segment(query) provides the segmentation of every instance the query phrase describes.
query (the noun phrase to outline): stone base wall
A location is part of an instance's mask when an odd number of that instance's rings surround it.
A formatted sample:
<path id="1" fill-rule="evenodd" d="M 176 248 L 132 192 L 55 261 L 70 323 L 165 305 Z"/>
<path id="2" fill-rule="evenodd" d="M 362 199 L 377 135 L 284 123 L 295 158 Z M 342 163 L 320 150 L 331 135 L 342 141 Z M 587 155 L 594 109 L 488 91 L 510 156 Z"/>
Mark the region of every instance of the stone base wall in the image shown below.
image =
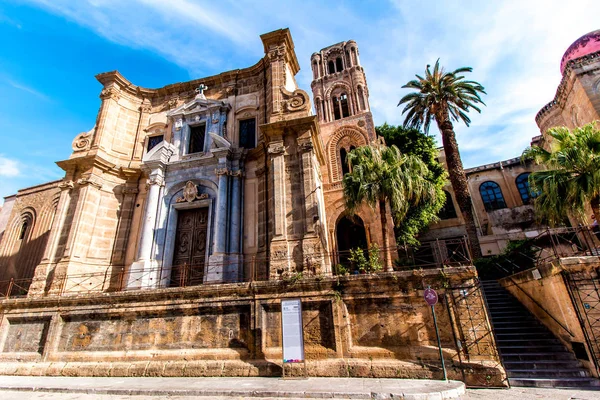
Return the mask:
<path id="1" fill-rule="evenodd" d="M 225 284 L 125 292 L 3 300 L 0 304 L 2 315 L 0 330 L 0 374 L 83 376 L 280 376 L 282 372 L 281 327 L 280 303 L 282 298 L 302 298 L 307 373 L 311 376 L 333 376 L 440 379 L 442 375 L 431 311 L 423 299 L 423 287 L 430 285 L 438 290 L 441 299 L 436 308 L 444 355 L 450 378 L 462 380 L 473 386 L 504 386 L 507 379 L 500 365 L 473 267 L 338 277 L 322 277 L 236 284 Z M 291 374 L 303 374 L 299 366 L 295 364 Z"/>

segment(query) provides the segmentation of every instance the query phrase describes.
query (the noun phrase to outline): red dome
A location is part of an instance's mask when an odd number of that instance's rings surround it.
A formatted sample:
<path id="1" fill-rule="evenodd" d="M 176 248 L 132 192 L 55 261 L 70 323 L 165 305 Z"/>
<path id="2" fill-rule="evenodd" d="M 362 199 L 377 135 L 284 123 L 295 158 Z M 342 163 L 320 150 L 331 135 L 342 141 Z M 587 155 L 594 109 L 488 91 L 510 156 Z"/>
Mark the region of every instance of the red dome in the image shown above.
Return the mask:
<path id="1" fill-rule="evenodd" d="M 561 61 L 560 69 L 562 74 L 568 62 L 574 59 L 576 59 L 592 53 L 600 51 L 600 30 L 596 30 L 586 34 L 578 39 L 572 44 L 569 47 L 564 54 Z"/>

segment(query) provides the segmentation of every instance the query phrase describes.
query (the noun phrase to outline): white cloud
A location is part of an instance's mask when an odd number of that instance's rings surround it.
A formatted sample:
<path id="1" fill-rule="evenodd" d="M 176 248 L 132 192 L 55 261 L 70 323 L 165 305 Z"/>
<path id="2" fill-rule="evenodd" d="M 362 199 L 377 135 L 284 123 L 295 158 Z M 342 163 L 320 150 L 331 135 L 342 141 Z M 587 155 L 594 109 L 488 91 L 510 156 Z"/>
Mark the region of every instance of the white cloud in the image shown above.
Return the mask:
<path id="1" fill-rule="evenodd" d="M 20 175 L 19 163 L 15 160 L 7 158 L 0 154 L 0 176 L 5 177 L 15 177 Z"/>
<path id="2" fill-rule="evenodd" d="M 467 78 L 482 82 L 488 94 L 483 98 L 487 105 L 480 114 L 472 113 L 473 126 L 454 125 L 466 167 L 516 157 L 539 132 L 534 120 L 535 113 L 552 99 L 560 79 L 559 65 L 561 56 L 568 46 L 581 35 L 597 28 L 597 0 L 581 0 L 576 7 L 566 7 L 564 1 L 548 0 L 485 2 L 472 0 L 419 2 L 403 0 L 345 3 L 307 0 L 301 3 L 270 0 L 259 2 L 244 0 L 203 1 L 183 0 L 143 0 L 127 1 L 105 0 L 27 0 L 32 3 L 88 28 L 106 39 L 127 46 L 149 50 L 185 68 L 193 75 L 248 66 L 263 55 L 257 35 L 283 27 L 290 27 L 302 69 L 297 78 L 300 86 L 310 91 L 309 54 L 336 42 L 353 39 L 359 44 L 361 61 L 366 71 L 375 123 L 402 123 L 401 109 L 396 107 L 399 99 L 408 92 L 400 87 L 438 58 L 449 70 L 468 65 L 475 69 Z M 433 125 L 431 133 L 438 133 Z"/>
<path id="3" fill-rule="evenodd" d="M 26 92 L 34 95 L 35 96 L 47 101 L 50 101 L 50 98 L 46 95 L 30 87 L 23 84 L 10 79 L 7 79 L 7 83 L 11 86 L 15 88 Z"/>

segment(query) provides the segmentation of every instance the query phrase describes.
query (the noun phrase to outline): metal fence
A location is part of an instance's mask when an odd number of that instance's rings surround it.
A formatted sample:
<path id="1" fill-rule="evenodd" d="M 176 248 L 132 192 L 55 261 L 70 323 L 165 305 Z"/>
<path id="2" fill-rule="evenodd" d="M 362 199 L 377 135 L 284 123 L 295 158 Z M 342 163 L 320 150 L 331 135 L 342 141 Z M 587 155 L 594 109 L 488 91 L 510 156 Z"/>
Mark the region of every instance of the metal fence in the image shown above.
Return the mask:
<path id="1" fill-rule="evenodd" d="M 62 296 L 86 293 L 111 292 L 176 287 L 186 287 L 210 284 L 206 277 L 212 275 L 227 275 L 227 271 L 244 270 L 224 281 L 239 282 L 266 280 L 270 278 L 266 271 L 271 260 L 281 262 L 282 258 L 271 258 L 255 256 L 241 262 L 237 261 L 194 265 L 186 264 L 167 267 L 147 268 L 136 268 L 111 267 L 102 271 L 53 276 L 53 282 L 48 282 L 46 276 L 42 279 L 12 279 L 0 282 L 0 298 L 26 297 L 30 287 L 43 288 L 45 294 Z M 327 260 L 331 265 L 332 274 L 353 274 L 387 272 L 391 269 L 386 264 L 386 260 L 391 261 L 392 267 L 396 271 L 472 265 L 466 238 L 425 241 L 418 246 L 408 247 L 390 246 L 386 253 L 383 249 L 375 247 L 346 251 L 305 254 L 299 259 L 283 259 L 302 266 L 302 271 L 296 271 L 308 276 L 321 273 L 315 266 Z"/>

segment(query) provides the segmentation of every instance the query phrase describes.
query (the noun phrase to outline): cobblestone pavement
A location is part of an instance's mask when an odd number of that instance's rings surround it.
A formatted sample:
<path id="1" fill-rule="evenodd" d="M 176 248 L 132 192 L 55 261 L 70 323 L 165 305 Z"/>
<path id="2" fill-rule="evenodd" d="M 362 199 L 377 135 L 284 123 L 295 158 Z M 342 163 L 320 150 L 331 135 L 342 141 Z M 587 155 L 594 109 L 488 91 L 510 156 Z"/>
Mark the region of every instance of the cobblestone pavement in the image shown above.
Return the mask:
<path id="1" fill-rule="evenodd" d="M 460 398 L 464 400 L 503 400 L 507 399 L 524 400 L 596 400 L 600 399 L 600 391 L 596 391 L 569 389 L 549 389 L 527 388 L 513 388 L 509 390 L 495 389 L 468 389 L 466 395 Z M 157 396 L 125 396 L 81 394 L 31 392 L 13 391 L 0 391 L 0 399 L 5 400 L 124 400 L 156 400 L 160 399 L 183 400 L 200 400 L 209 399 L 208 397 L 169 396 L 171 397 Z M 210 397 L 211 400 L 299 400 L 301 399 L 284 398 L 230 397 Z"/>

